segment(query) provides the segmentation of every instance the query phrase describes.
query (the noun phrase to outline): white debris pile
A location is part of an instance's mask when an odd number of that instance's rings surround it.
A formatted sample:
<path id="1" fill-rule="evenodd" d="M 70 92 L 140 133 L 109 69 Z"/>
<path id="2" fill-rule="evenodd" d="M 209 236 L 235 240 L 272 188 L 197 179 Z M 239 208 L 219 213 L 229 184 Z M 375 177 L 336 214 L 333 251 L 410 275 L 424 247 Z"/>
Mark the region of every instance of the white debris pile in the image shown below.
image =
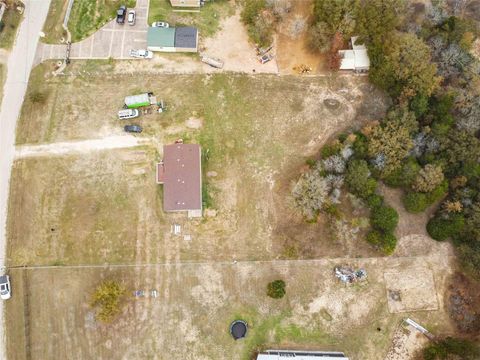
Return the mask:
<path id="1" fill-rule="evenodd" d="M 361 269 L 355 270 L 353 268 L 345 266 L 339 266 L 334 268 L 335 276 L 343 282 L 346 283 L 353 283 L 365 280 L 367 277 L 367 273 L 365 269 Z"/>

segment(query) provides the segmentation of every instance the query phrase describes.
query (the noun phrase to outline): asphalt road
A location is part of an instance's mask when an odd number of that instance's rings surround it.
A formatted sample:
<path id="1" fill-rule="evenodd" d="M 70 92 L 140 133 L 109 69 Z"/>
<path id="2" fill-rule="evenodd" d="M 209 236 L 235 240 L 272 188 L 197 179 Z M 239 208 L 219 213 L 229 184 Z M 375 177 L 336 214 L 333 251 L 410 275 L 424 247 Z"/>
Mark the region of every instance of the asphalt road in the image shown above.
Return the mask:
<path id="1" fill-rule="evenodd" d="M 6 242 L 6 220 L 11 170 L 15 153 L 15 135 L 16 123 L 19 116 L 27 86 L 29 76 L 35 55 L 40 33 L 46 18 L 51 0 L 23 0 L 25 6 L 24 19 L 20 25 L 16 41 L 8 60 L 6 81 L 4 87 L 4 94 L 0 110 L 0 267 L 4 266 L 5 262 Z M 0 300 L 0 359 L 6 359 L 5 343 L 3 302 Z M 15 284 L 12 284 L 12 298 L 8 301 L 15 301 Z"/>

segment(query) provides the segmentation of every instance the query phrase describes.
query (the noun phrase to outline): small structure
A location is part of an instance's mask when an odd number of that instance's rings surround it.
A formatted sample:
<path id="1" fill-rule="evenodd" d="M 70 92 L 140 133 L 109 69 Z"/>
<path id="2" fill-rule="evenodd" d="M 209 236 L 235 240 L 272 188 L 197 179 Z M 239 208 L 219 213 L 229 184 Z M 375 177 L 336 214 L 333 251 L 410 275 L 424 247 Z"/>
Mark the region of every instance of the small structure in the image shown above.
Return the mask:
<path id="1" fill-rule="evenodd" d="M 234 339 L 234 340 L 238 340 L 242 338 L 246 337 L 247 331 L 248 331 L 248 327 L 246 322 L 242 320 L 236 320 L 231 323 L 230 328 L 230 333 Z"/>
<path id="2" fill-rule="evenodd" d="M 201 57 L 201 61 L 215 68 L 223 69 L 224 63 L 222 60 L 212 57 L 206 55 L 202 55 Z"/>
<path id="3" fill-rule="evenodd" d="M 199 8 L 203 3 L 203 1 L 201 0 L 170 0 L 171 6 L 174 7 L 193 8 Z"/>
<path id="4" fill-rule="evenodd" d="M 124 102 L 125 106 L 130 109 L 142 107 L 146 106 L 155 105 L 157 101 L 156 102 L 156 98 L 153 93 L 143 93 L 145 94 L 134 95 L 125 97 Z"/>
<path id="5" fill-rule="evenodd" d="M 198 52 L 198 30 L 194 27 L 177 27 L 173 28 L 149 27 L 147 33 L 147 49 L 151 51 L 168 52 Z"/>
<path id="6" fill-rule="evenodd" d="M 267 351 L 258 354 L 256 360 L 282 360 L 288 358 L 293 358 L 297 360 L 349 360 L 342 352 L 335 352 L 313 351 L 304 351 L 300 350 L 298 351 L 292 350 L 265 350 Z"/>
<path id="7" fill-rule="evenodd" d="M 370 62 L 365 45 L 357 45 L 356 42 L 359 37 L 351 37 L 351 45 L 352 49 L 344 50 L 339 50 L 339 54 L 341 58 L 340 70 L 352 70 L 356 72 L 367 72 L 370 66 Z"/>
<path id="8" fill-rule="evenodd" d="M 157 184 L 163 184 L 163 201 L 164 211 L 169 212 L 173 212 L 188 211 L 188 217 L 202 217 L 202 187 L 201 164 L 201 147 L 197 144 L 190 144 L 176 143 L 163 146 L 163 161 L 157 164 L 156 178 Z"/>

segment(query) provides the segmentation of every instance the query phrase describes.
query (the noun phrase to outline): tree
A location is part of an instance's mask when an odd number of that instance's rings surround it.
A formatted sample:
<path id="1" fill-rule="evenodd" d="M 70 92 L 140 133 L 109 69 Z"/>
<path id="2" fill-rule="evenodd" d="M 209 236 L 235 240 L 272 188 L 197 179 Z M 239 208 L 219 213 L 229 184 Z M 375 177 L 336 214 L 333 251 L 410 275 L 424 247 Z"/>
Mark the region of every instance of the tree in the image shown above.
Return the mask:
<path id="1" fill-rule="evenodd" d="M 404 125 L 399 121 L 388 121 L 382 125 L 375 127 L 369 139 L 368 148 L 368 153 L 370 157 L 374 158 L 380 155 L 384 156 L 384 161 L 381 165 L 377 163 L 377 168 L 383 177 L 387 176 L 401 167 L 403 159 L 406 158 L 413 146 L 413 142 L 410 136 L 410 129 L 408 125 Z"/>
<path id="2" fill-rule="evenodd" d="M 436 76 L 437 69 L 435 65 L 431 62 L 430 49 L 423 41 L 412 34 L 406 33 L 394 33 L 388 40 L 384 40 L 381 44 L 377 44 L 369 49 L 369 55 L 371 55 L 371 64 L 369 76 L 372 82 L 388 92 L 393 97 L 404 101 L 417 96 L 422 96 L 429 97 L 438 87 L 440 83 L 440 78 Z"/>
<path id="3" fill-rule="evenodd" d="M 321 53 L 326 53 L 330 49 L 332 36 L 329 29 L 327 24 L 321 21 L 317 23 L 310 27 L 308 34 L 308 43 L 311 50 L 320 52 Z"/>
<path id="4" fill-rule="evenodd" d="M 357 10 L 356 23 L 356 29 L 366 43 L 377 43 L 383 41 L 385 35 L 391 32 L 401 24 L 403 19 L 403 16 L 406 12 L 406 0 L 363 0 Z"/>
<path id="5" fill-rule="evenodd" d="M 125 288 L 116 281 L 105 281 L 97 287 L 92 297 L 91 306 L 97 308 L 96 317 L 100 320 L 104 322 L 109 322 L 120 312 L 121 308 L 121 302 L 122 298 L 125 293 Z"/>
<path id="6" fill-rule="evenodd" d="M 329 200 L 329 184 L 320 174 L 316 169 L 303 174 L 295 185 L 292 191 L 292 194 L 295 201 L 296 205 L 305 217 L 309 220 L 314 220 L 315 218 Z"/>
<path id="7" fill-rule="evenodd" d="M 354 21 L 356 7 L 357 7 L 358 0 L 337 0 L 333 1 L 329 0 L 315 0 L 314 5 L 314 9 L 315 23 L 321 22 L 325 23 L 325 28 L 332 37 L 337 32 L 341 34 L 344 39 L 350 37 L 354 31 L 355 27 L 355 19 Z"/>
<path id="8" fill-rule="evenodd" d="M 446 136 L 442 138 L 441 147 L 441 157 L 447 162 L 446 173 L 452 175 L 466 175 L 465 172 L 470 165 L 477 164 L 477 159 L 480 158 L 480 140 L 470 133 L 463 130 L 454 130 L 449 132 Z"/>
<path id="9" fill-rule="evenodd" d="M 272 298 L 277 299 L 283 298 L 286 293 L 285 286 L 286 288 L 286 283 L 282 280 L 276 280 L 269 283 L 268 282 L 267 289 L 267 295 Z"/>
<path id="10" fill-rule="evenodd" d="M 478 345 L 473 342 L 466 340 L 447 337 L 446 339 L 440 340 L 428 345 L 423 351 L 423 356 L 424 360 L 444 360 L 451 359 L 474 360 L 480 356 L 480 349 Z"/>
<path id="11" fill-rule="evenodd" d="M 436 187 L 442 183 L 444 179 L 444 175 L 441 167 L 431 164 L 427 164 L 424 168 L 420 170 L 412 185 L 413 190 L 425 193 L 433 191 Z"/>
<path id="12" fill-rule="evenodd" d="M 372 226 L 386 233 L 393 232 L 397 226 L 399 217 L 395 209 L 388 206 L 382 205 L 377 207 L 373 208 L 371 215 L 371 222 Z"/>
<path id="13" fill-rule="evenodd" d="M 363 160 L 351 160 L 348 165 L 345 180 L 350 192 L 359 197 L 365 199 L 367 198 L 375 192 L 377 185 L 376 180 L 372 178 L 367 162 Z"/>

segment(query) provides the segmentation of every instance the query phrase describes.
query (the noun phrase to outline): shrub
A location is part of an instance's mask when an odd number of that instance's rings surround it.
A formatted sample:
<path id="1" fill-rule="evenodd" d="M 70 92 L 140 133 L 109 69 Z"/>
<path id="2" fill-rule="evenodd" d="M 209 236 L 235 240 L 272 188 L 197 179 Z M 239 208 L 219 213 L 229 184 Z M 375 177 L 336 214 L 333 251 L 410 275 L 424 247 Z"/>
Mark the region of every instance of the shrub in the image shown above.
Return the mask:
<path id="1" fill-rule="evenodd" d="M 429 205 L 427 195 L 423 193 L 413 192 L 408 192 L 403 198 L 403 203 L 406 210 L 411 213 L 419 213 L 424 211 Z"/>
<path id="2" fill-rule="evenodd" d="M 286 283 L 282 280 L 276 280 L 269 283 L 268 282 L 267 289 L 267 295 L 272 298 L 277 299 L 283 298 L 286 293 L 285 286 L 286 288 Z"/>
<path id="3" fill-rule="evenodd" d="M 374 208 L 382 205 L 384 200 L 383 196 L 376 194 L 372 194 L 366 199 L 367 203 L 370 208 Z"/>
<path id="4" fill-rule="evenodd" d="M 29 94 L 29 98 L 32 103 L 43 104 L 46 102 L 47 97 L 45 92 L 43 92 L 36 90 L 38 91 L 33 91 L 33 92 Z"/>
<path id="5" fill-rule="evenodd" d="M 347 184 L 350 191 L 355 195 L 363 199 L 366 199 L 375 192 L 377 185 L 376 180 L 370 177 L 370 171 L 367 162 L 363 160 L 353 160 L 349 162 L 345 178 Z"/>
<path id="6" fill-rule="evenodd" d="M 241 13 L 241 20 L 246 24 L 253 25 L 261 11 L 266 7 L 266 3 L 265 0 L 246 0 L 243 9 Z"/>
<path id="7" fill-rule="evenodd" d="M 327 158 L 331 156 L 336 155 L 340 153 L 342 149 L 342 146 L 340 142 L 336 141 L 330 144 L 327 144 L 321 148 L 321 154 L 322 158 Z"/>
<path id="8" fill-rule="evenodd" d="M 125 293 L 125 288 L 116 281 L 106 281 L 97 287 L 92 297 L 91 306 L 97 308 L 96 317 L 100 320 L 104 322 L 109 322 L 120 312 L 121 308 L 121 302 L 122 298 Z"/>
<path id="9" fill-rule="evenodd" d="M 388 206 L 382 205 L 376 207 L 372 210 L 371 217 L 371 224 L 376 228 L 382 230 L 386 233 L 390 233 L 394 231 L 398 223 L 399 216 L 395 209 Z"/>
<path id="10" fill-rule="evenodd" d="M 440 360 L 453 359 L 472 360 L 477 359 L 480 354 L 480 349 L 478 345 L 473 342 L 466 340 L 448 337 L 427 346 L 423 351 L 423 360 Z"/>
<path id="11" fill-rule="evenodd" d="M 441 241 L 445 240 L 461 232 L 465 225 L 465 219 L 463 214 L 451 214 L 448 218 L 440 216 L 432 218 L 427 225 L 427 231 L 432 238 L 436 240 Z"/>
<path id="12" fill-rule="evenodd" d="M 354 156 L 358 159 L 365 159 L 368 155 L 368 140 L 366 136 L 364 134 L 360 133 L 355 133 L 356 138 L 355 139 L 353 143 Z"/>
<path id="13" fill-rule="evenodd" d="M 305 217 L 309 220 L 314 220 L 320 211 L 328 201 L 329 189 L 329 184 L 321 175 L 318 171 L 311 170 L 307 173 L 303 174 L 295 185 L 292 191 L 292 194 L 295 201 L 296 205 Z"/>
<path id="14" fill-rule="evenodd" d="M 397 240 L 394 234 L 390 233 L 384 233 L 378 230 L 374 230 L 369 232 L 367 236 L 367 241 L 375 247 L 383 252 L 387 255 L 392 254 L 396 246 Z"/>

